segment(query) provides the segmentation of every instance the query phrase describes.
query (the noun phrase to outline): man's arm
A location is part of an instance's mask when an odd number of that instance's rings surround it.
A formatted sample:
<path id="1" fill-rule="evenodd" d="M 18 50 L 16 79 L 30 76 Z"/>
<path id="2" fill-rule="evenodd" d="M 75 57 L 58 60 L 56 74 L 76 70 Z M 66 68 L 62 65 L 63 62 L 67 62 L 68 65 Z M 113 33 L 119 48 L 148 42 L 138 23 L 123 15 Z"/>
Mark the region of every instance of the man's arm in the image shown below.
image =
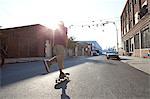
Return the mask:
<path id="1" fill-rule="evenodd" d="M 68 36 L 67 35 L 68 31 L 66 26 L 65 29 L 65 35 L 66 33 L 65 40 L 65 47 L 67 47 L 68 43 Z"/>
<path id="2" fill-rule="evenodd" d="M 65 42 L 67 48 L 68 44 L 68 37 L 66 37 L 66 44 Z"/>

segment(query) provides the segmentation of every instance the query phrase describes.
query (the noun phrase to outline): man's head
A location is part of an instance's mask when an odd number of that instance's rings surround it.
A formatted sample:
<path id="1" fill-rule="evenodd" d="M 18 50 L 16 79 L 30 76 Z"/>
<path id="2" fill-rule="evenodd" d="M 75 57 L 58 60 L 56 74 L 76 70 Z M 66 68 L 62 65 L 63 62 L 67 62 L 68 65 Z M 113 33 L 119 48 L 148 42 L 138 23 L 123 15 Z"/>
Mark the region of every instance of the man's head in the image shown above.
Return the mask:
<path id="1" fill-rule="evenodd" d="M 60 26 L 64 26 L 64 22 L 63 21 L 59 21 L 58 24 Z"/>

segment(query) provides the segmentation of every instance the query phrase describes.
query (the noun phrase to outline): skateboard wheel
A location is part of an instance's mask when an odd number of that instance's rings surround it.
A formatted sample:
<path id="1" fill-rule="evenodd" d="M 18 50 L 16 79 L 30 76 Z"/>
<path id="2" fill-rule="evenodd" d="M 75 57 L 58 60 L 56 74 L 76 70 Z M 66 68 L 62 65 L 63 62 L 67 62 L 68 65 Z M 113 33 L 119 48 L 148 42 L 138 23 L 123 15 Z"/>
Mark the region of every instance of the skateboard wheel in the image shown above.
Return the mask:
<path id="1" fill-rule="evenodd" d="M 65 73 L 66 75 L 70 75 L 70 73 Z"/>

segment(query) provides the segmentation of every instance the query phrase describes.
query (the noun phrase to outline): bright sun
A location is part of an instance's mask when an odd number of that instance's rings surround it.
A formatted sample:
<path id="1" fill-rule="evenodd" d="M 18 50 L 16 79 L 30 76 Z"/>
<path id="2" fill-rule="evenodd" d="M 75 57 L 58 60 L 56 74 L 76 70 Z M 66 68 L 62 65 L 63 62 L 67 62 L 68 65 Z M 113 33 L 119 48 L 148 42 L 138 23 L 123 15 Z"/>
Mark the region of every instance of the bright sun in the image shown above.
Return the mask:
<path id="1" fill-rule="evenodd" d="M 58 23 L 59 25 L 60 20 L 55 18 L 56 19 L 52 18 L 54 19 L 49 21 L 51 22 L 45 22 L 44 25 L 53 30 L 56 30 L 58 27 Z"/>

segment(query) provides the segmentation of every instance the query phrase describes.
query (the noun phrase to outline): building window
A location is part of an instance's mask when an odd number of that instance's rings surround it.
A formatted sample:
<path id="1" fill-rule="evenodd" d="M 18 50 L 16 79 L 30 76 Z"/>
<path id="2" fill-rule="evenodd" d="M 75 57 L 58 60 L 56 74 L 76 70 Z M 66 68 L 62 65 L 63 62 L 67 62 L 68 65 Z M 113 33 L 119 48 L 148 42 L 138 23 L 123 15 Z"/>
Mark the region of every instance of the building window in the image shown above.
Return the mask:
<path id="1" fill-rule="evenodd" d="M 125 48 L 126 52 L 129 52 L 129 40 L 126 40 L 125 45 L 126 43 Z"/>
<path id="2" fill-rule="evenodd" d="M 141 19 L 147 12 L 148 14 L 148 7 L 147 0 L 142 4 L 142 6 L 139 13 Z"/>
<path id="3" fill-rule="evenodd" d="M 129 23 L 129 31 L 132 27 L 132 20 L 130 20 Z"/>
<path id="4" fill-rule="evenodd" d="M 123 26 L 124 24 L 123 29 L 123 35 L 127 34 L 126 33 L 126 25 L 124 20 Z"/>
<path id="5" fill-rule="evenodd" d="M 126 32 L 130 31 L 129 30 L 129 24 L 127 22 L 126 27 Z"/>
<path id="6" fill-rule="evenodd" d="M 124 42 L 124 49 L 126 52 L 126 42 L 124 40 L 123 44 Z"/>
<path id="7" fill-rule="evenodd" d="M 129 46 L 129 52 L 133 52 L 134 48 L 134 43 L 133 45 L 134 41 L 133 37 L 128 40 Z"/>
<path id="8" fill-rule="evenodd" d="M 129 51 L 133 52 L 134 50 L 134 38 L 133 37 L 130 39 L 131 43 L 130 41 L 131 45 L 131 49 L 130 47 L 131 50 Z"/>
<path id="9" fill-rule="evenodd" d="M 131 10 L 132 4 L 130 2 L 129 7 L 129 12 L 131 12 Z"/>
<path id="10" fill-rule="evenodd" d="M 129 45 L 129 52 L 131 52 L 131 37 L 128 41 Z"/>
<path id="11" fill-rule="evenodd" d="M 134 37 L 134 39 L 135 49 L 139 49 L 139 34 L 136 34 Z"/>
<path id="12" fill-rule="evenodd" d="M 138 22 L 138 12 L 136 12 L 134 16 L 135 18 L 135 24 L 139 23 Z"/>
<path id="13" fill-rule="evenodd" d="M 129 10 L 127 8 L 126 6 L 125 16 L 126 18 L 129 12 Z"/>
<path id="14" fill-rule="evenodd" d="M 146 29 L 141 32 L 141 47 L 144 48 L 150 48 L 150 32 L 149 28 Z"/>
<path id="15" fill-rule="evenodd" d="M 137 0 L 133 0 L 133 3 L 136 4 L 137 4 Z"/>

